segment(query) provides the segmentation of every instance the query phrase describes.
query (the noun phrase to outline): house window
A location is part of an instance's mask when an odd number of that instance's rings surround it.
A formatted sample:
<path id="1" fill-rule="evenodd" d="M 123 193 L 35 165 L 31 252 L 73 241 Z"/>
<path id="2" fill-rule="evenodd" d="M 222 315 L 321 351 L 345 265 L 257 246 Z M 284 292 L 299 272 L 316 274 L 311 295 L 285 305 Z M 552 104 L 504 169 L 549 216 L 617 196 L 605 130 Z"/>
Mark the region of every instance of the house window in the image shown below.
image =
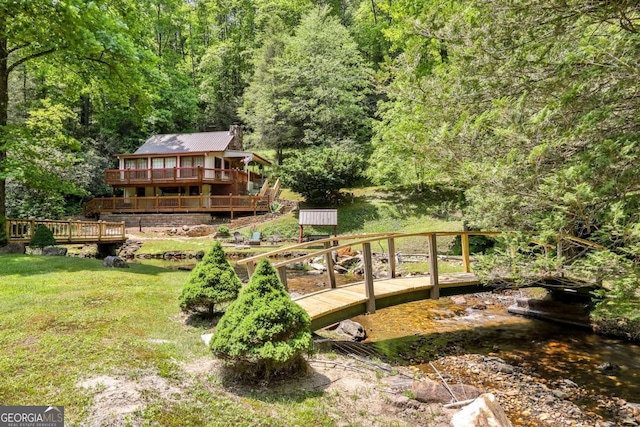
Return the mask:
<path id="1" fill-rule="evenodd" d="M 197 167 L 204 167 L 204 156 L 185 156 L 180 158 L 181 177 L 197 177 L 198 174 Z"/>
<path id="2" fill-rule="evenodd" d="M 125 159 L 125 169 L 131 169 L 131 172 L 129 172 L 129 179 L 147 179 L 147 174 L 146 170 L 148 165 L 148 158 L 138 158 L 134 159 Z"/>
<path id="3" fill-rule="evenodd" d="M 154 179 L 174 179 L 174 169 L 173 169 L 176 165 L 176 157 L 160 157 L 158 158 L 152 158 L 152 163 L 153 175 Z"/>

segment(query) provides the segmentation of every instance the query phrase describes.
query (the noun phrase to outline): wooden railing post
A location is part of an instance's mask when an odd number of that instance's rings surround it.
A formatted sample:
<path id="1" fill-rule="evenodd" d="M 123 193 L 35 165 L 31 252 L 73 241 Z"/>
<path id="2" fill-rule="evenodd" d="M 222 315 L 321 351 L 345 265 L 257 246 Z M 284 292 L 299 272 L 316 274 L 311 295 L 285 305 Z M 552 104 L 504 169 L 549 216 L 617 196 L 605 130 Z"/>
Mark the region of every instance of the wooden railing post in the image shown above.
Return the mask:
<path id="1" fill-rule="evenodd" d="M 286 273 L 286 266 L 282 266 L 277 269 L 277 270 L 280 280 L 286 289 L 288 290 L 287 278 Z"/>
<path id="2" fill-rule="evenodd" d="M 470 258 L 469 241 L 469 237 L 468 233 L 461 233 L 461 243 L 462 255 L 463 269 L 465 273 L 470 273 Z"/>
<path id="3" fill-rule="evenodd" d="M 430 294 L 431 299 L 438 299 L 440 295 L 439 287 L 438 272 L 437 245 L 436 233 L 431 233 L 428 237 L 429 254 L 430 274 L 430 282 L 433 287 L 432 288 Z"/>
<path id="4" fill-rule="evenodd" d="M 389 257 L 388 261 L 389 267 L 389 278 L 395 278 L 396 276 L 396 264 L 395 245 L 395 241 L 393 238 L 389 238 L 388 241 L 388 247 Z"/>
<path id="5" fill-rule="evenodd" d="M 233 202 L 233 195 L 231 192 L 229 195 L 230 217 L 231 221 L 232 220 L 234 219 Z"/>
<path id="6" fill-rule="evenodd" d="M 27 238 L 28 236 L 29 240 L 32 238 L 35 232 L 35 219 L 31 219 L 30 222 L 29 232 Z"/>
<path id="7" fill-rule="evenodd" d="M 249 278 L 252 276 L 255 270 L 255 263 L 251 262 L 250 262 L 246 264 L 246 266 Z"/>
<path id="8" fill-rule="evenodd" d="M 121 224 L 121 235 L 123 240 L 126 240 L 126 226 L 125 221 L 122 221 Z"/>
<path id="9" fill-rule="evenodd" d="M 327 252 L 325 255 L 328 276 L 331 288 L 336 288 L 336 281 L 335 277 L 334 264 L 332 254 L 332 252 Z M 330 242 L 324 242 L 324 249 L 329 249 L 331 246 Z"/>
<path id="10" fill-rule="evenodd" d="M 72 231 L 73 225 L 72 221 L 68 221 L 68 239 L 70 243 L 72 240 Z"/>
<path id="11" fill-rule="evenodd" d="M 376 309 L 375 304 L 374 281 L 373 280 L 371 243 L 362 243 L 363 247 L 364 275 L 365 282 L 365 286 L 367 301 L 366 305 L 367 309 L 367 313 L 375 313 Z"/>
<path id="12" fill-rule="evenodd" d="M 98 241 L 102 241 L 103 229 L 104 224 L 101 220 L 98 224 Z"/>

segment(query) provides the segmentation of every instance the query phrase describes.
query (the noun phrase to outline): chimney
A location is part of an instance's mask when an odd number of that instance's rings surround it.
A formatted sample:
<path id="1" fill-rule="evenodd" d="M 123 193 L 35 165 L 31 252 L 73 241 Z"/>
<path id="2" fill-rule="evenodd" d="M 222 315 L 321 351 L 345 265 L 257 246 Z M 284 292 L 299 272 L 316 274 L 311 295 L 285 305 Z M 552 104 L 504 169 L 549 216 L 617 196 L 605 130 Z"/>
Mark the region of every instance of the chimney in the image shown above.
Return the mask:
<path id="1" fill-rule="evenodd" d="M 230 125 L 229 134 L 233 136 L 233 139 L 230 144 L 230 148 L 236 150 L 243 151 L 243 146 L 242 142 L 243 135 L 241 127 L 236 124 Z"/>

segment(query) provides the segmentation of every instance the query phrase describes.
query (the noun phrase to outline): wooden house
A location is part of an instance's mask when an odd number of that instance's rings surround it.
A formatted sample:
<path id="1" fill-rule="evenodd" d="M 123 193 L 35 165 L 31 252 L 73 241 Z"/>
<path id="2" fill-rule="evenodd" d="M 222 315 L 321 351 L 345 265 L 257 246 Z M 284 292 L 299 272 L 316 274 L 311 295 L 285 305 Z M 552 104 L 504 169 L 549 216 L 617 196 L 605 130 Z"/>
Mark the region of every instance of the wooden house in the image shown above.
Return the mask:
<path id="1" fill-rule="evenodd" d="M 276 181 L 272 187 L 261 171 L 272 163 L 256 154 L 243 150 L 241 129 L 235 125 L 228 131 L 157 135 L 151 137 L 133 153 L 117 155 L 119 168 L 105 171 L 105 180 L 113 189 L 113 197 L 95 198 L 84 205 L 84 213 L 86 217 L 98 216 L 102 213 L 202 213 L 229 212 L 232 216 L 236 212 L 250 212 L 254 213 L 268 211 L 270 203 L 276 195 L 279 185 Z"/>

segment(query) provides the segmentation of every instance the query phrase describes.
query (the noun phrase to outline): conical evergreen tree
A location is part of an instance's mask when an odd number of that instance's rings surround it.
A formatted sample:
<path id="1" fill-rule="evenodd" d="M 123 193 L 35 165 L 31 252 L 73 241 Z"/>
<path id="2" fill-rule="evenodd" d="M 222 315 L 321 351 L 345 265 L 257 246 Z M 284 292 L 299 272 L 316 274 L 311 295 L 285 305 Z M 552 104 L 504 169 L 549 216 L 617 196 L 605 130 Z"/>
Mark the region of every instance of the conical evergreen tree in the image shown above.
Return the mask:
<path id="1" fill-rule="evenodd" d="M 237 374 L 245 378 L 258 379 L 268 378 L 283 373 L 292 373 L 307 366 L 302 355 L 313 347 L 310 329 L 311 318 L 300 306 L 293 302 L 277 275 L 276 271 L 267 259 L 263 259 L 259 264 L 250 281 L 241 291 L 239 297 L 228 308 L 219 323 L 210 345 L 213 352 L 216 356 L 226 361 L 228 366 Z"/>
<path id="2" fill-rule="evenodd" d="M 224 252 L 220 243 L 216 241 L 211 249 L 196 266 L 192 272 L 188 281 L 183 288 L 179 300 L 183 311 L 196 313 L 203 312 L 213 315 L 220 304 L 233 301 L 238 295 L 242 284 L 234 270 L 227 260 Z"/>

